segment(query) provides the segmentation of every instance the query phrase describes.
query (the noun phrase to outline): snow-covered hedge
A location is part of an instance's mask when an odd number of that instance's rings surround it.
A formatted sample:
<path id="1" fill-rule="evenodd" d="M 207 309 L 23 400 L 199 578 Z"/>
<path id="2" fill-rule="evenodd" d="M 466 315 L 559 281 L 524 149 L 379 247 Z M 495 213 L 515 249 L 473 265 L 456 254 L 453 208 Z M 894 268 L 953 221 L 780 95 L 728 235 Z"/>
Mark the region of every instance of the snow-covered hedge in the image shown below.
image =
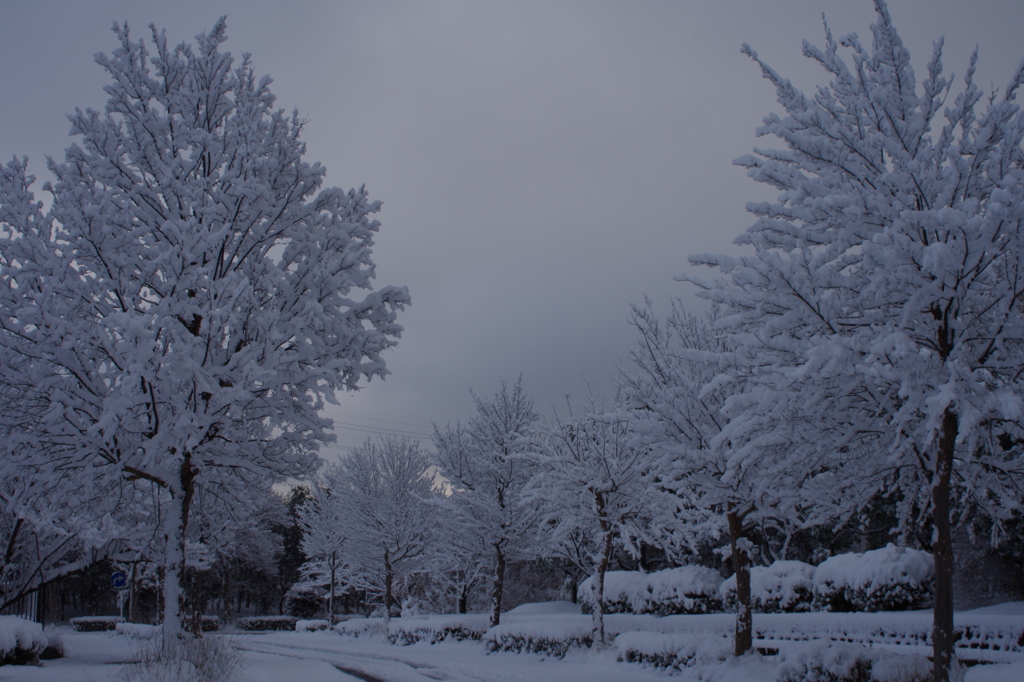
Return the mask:
<path id="1" fill-rule="evenodd" d="M 373 636 L 384 637 L 387 633 L 384 620 L 380 618 L 355 618 L 337 623 L 334 627 L 335 632 L 340 635 L 353 637 L 368 636 Z"/>
<path id="2" fill-rule="evenodd" d="M 809 680 L 827 680 L 831 682 L 927 682 L 932 679 L 932 665 L 926 656 L 915 654 L 901 654 L 844 643 L 816 643 L 797 647 L 787 652 L 784 660 L 777 672 L 776 682 L 805 682 Z"/>
<path id="3" fill-rule="evenodd" d="M 117 624 L 126 622 L 124 618 L 120 616 L 86 616 L 82 617 L 71 618 L 70 622 L 74 630 L 80 632 L 115 631 Z"/>
<path id="4" fill-rule="evenodd" d="M 777 561 L 768 567 L 756 566 L 750 569 L 751 599 L 753 611 L 763 613 L 804 612 L 812 609 L 815 566 L 799 561 Z M 724 608 L 731 611 L 735 609 L 736 597 L 736 580 L 733 574 L 722 583 L 720 590 Z"/>
<path id="5" fill-rule="evenodd" d="M 654 572 L 646 575 L 639 585 L 636 593 L 633 597 L 633 610 L 637 613 L 649 613 L 661 616 L 679 614 L 702 614 L 723 610 L 719 591 L 723 580 L 717 571 L 701 566 L 685 566 Z"/>
<path id="6" fill-rule="evenodd" d="M 300 632 L 325 631 L 330 628 L 330 623 L 324 619 L 315 619 L 307 620 L 299 619 L 295 625 L 295 630 Z"/>
<path id="7" fill-rule="evenodd" d="M 204 632 L 212 632 L 219 631 L 222 626 L 222 620 L 217 615 L 202 615 L 200 618 L 200 629 Z"/>
<path id="8" fill-rule="evenodd" d="M 433 644 L 447 640 L 463 641 L 468 640 L 479 641 L 488 627 L 488 616 L 481 614 L 455 616 L 412 617 L 391 621 L 388 633 L 388 640 L 393 644 L 408 645 L 423 641 Z"/>
<path id="9" fill-rule="evenodd" d="M 38 664 L 40 655 L 46 650 L 48 643 L 41 626 L 37 623 L 15 616 L 0 616 L 0 665 L 33 665 Z"/>
<path id="10" fill-rule="evenodd" d="M 678 671 L 685 667 L 708 664 L 725 660 L 732 652 L 732 641 L 727 637 L 708 635 L 680 634 L 659 634 L 648 632 L 628 632 L 618 635 L 615 641 L 618 660 L 663 669 Z"/>
<path id="11" fill-rule="evenodd" d="M 289 631 L 294 630 L 298 619 L 292 616 L 256 616 L 252 617 L 246 617 L 238 619 L 237 625 L 240 629 L 248 631 Z"/>
<path id="12" fill-rule="evenodd" d="M 573 647 L 590 647 L 593 640 L 592 625 L 589 621 L 568 621 L 554 617 L 550 622 L 535 621 L 501 624 L 487 631 L 482 637 L 487 650 L 493 652 L 503 651 L 521 653 L 533 653 L 562 658 Z"/>
<path id="13" fill-rule="evenodd" d="M 719 593 L 722 579 L 716 571 L 702 566 L 685 566 L 651 573 L 619 571 L 607 572 L 605 579 L 604 601 L 606 613 L 629 612 L 643 614 L 647 613 L 659 615 L 698 614 L 721 611 L 722 603 Z M 580 585 L 578 594 L 582 611 L 588 613 L 593 611 L 593 576 Z"/>
<path id="14" fill-rule="evenodd" d="M 643 579 L 646 574 L 638 571 L 607 571 L 605 575 L 604 592 L 604 614 L 632 612 L 632 598 L 636 591 L 639 581 Z M 577 591 L 578 600 L 583 613 L 592 613 L 594 604 L 594 577 L 590 576 L 580 584 Z"/>
<path id="15" fill-rule="evenodd" d="M 931 604 L 933 592 L 933 560 L 928 552 L 889 545 L 883 548 L 862 553 L 843 554 L 829 558 L 815 569 L 813 582 L 814 604 L 817 609 L 832 611 L 896 611 L 928 608 Z"/>

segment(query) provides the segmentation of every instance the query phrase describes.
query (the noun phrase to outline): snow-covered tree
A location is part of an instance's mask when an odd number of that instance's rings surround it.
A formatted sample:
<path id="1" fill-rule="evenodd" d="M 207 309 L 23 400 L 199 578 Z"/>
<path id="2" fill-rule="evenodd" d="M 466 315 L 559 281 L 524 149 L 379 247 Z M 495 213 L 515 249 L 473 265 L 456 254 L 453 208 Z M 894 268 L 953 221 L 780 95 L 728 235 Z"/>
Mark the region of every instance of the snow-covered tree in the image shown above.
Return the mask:
<path id="1" fill-rule="evenodd" d="M 77 141 L 67 149 L 64 162 L 50 161 L 52 205 L 46 213 L 32 195 L 25 161 L 15 159 L 0 174 L 0 343 L 5 394 L 15 394 L 22 411 L 2 416 L 29 426 L 8 448 L 27 448 L 53 468 L 156 483 L 165 493 L 165 644 L 179 633 L 186 532 L 197 489 L 226 498 L 243 498 L 242 488 L 309 474 L 317 462 L 317 445 L 333 437 L 318 409 L 339 390 L 356 390 L 359 380 L 387 373 L 381 355 L 400 335 L 395 313 L 410 300 L 404 288 L 373 289 L 372 239 L 379 224 L 369 216 L 379 208 L 363 191 L 320 190 L 326 169 L 303 160 L 302 119 L 275 109 L 269 78 L 257 76 L 247 54 L 238 65 L 219 45 L 226 39 L 224 18 L 192 45 L 169 46 L 165 34 L 152 28 L 152 49 L 130 37 L 127 26 L 114 26 L 119 48 L 95 58 L 111 77 L 105 111 L 77 110 L 70 118 Z"/>
<path id="2" fill-rule="evenodd" d="M 689 313 L 675 300 L 670 314 L 662 321 L 648 305 L 634 308 L 632 320 L 641 340 L 631 355 L 636 370 L 622 372 L 620 383 L 639 442 L 652 449 L 651 481 L 662 497 L 648 529 L 653 541 L 669 551 L 691 549 L 699 542 L 729 537 L 728 556 L 737 582 L 736 655 L 741 655 L 753 647 L 750 581 L 752 531 L 774 525 L 792 503 L 772 472 L 772 453 L 789 444 L 771 428 L 775 415 L 765 423 L 748 422 L 746 431 L 729 430 L 730 416 L 747 405 L 735 397 L 742 396 L 744 376 L 729 335 L 714 330 L 715 314 L 703 317 Z"/>
<path id="3" fill-rule="evenodd" d="M 433 582 L 439 585 L 457 613 L 467 613 L 471 597 L 476 589 L 487 580 L 489 563 L 493 549 L 486 544 L 478 534 L 465 532 L 461 516 L 449 499 L 442 496 L 434 500 L 436 526 L 425 559 L 425 564 Z"/>
<path id="4" fill-rule="evenodd" d="M 345 567 L 347 580 L 383 594 L 383 606 L 387 615 L 396 607 L 395 581 L 423 558 L 435 527 L 434 482 L 429 471 L 432 460 L 417 440 L 384 435 L 376 440 L 369 439 L 342 457 L 338 463 L 327 466 L 322 473 L 312 514 L 304 514 L 304 551 L 330 571 Z"/>
<path id="5" fill-rule="evenodd" d="M 339 574 L 347 565 L 346 556 L 347 544 L 354 530 L 346 517 L 347 510 L 336 497 L 340 492 L 321 475 L 311 489 L 311 499 L 298 511 L 298 519 L 302 534 L 301 548 L 306 560 L 301 568 L 302 574 L 306 580 L 319 584 L 326 580 L 327 586 L 328 618 L 333 622 L 335 614 L 335 599 Z"/>
<path id="6" fill-rule="evenodd" d="M 653 496 L 648 476 L 651 465 L 648 447 L 635 445 L 628 415 L 621 410 L 603 411 L 591 404 L 585 414 L 540 430 L 534 455 L 538 468 L 528 485 L 524 497 L 526 503 L 542 510 L 541 527 L 545 531 L 547 543 L 556 547 L 586 545 L 586 551 L 578 558 L 581 570 L 593 576 L 593 598 L 594 644 L 604 644 L 604 582 L 616 544 L 637 557 L 645 518 L 651 510 Z"/>
<path id="7" fill-rule="evenodd" d="M 804 53 L 824 67 L 832 81 L 808 97 L 744 47 L 774 87 L 785 114 L 767 116 L 758 133 L 782 139 L 785 150 L 762 150 L 738 160 L 754 179 L 779 189 L 778 201 L 748 205 L 758 220 L 738 241 L 754 249 L 744 258 L 698 257 L 692 261 L 717 266 L 725 279 L 707 285 L 706 295 L 727 311 L 719 328 L 732 330 L 740 351 L 755 359 L 745 393 L 749 408 L 728 426 L 739 431 L 779 408 L 812 417 L 816 427 L 802 442 L 816 442 L 817 448 L 793 447 L 786 468 L 794 472 L 821 472 L 844 484 L 836 488 L 866 499 L 873 491 L 886 490 L 896 499 L 903 529 L 931 518 L 935 566 L 934 655 L 936 680 L 947 680 L 953 662 L 952 527 L 958 507 L 986 509 L 997 521 L 1017 502 L 1022 468 L 1021 410 L 1024 330 L 1024 116 L 1016 100 L 1024 75 L 1023 62 L 1004 91 L 985 94 L 973 83 L 977 55 L 972 56 L 959 93 L 943 74 L 940 39 L 920 85 L 883 0 L 876 0 L 877 19 L 870 48 L 851 34 L 836 41 L 826 25 L 825 48 L 804 44 Z M 845 469 L 857 473 L 856 478 L 836 479 Z"/>
<path id="8" fill-rule="evenodd" d="M 504 380 L 492 399 L 484 399 L 474 394 L 476 413 L 465 423 L 434 430 L 435 463 L 441 475 L 451 486 L 449 501 L 453 513 L 466 534 L 477 536 L 480 545 L 489 547 L 493 561 L 491 611 L 491 626 L 499 624 L 507 561 L 518 559 L 530 543 L 538 514 L 536 509 L 523 504 L 523 492 L 535 469 L 534 461 L 526 455 L 538 416 L 533 407 L 533 401 L 525 392 L 520 378 L 511 388 Z"/>

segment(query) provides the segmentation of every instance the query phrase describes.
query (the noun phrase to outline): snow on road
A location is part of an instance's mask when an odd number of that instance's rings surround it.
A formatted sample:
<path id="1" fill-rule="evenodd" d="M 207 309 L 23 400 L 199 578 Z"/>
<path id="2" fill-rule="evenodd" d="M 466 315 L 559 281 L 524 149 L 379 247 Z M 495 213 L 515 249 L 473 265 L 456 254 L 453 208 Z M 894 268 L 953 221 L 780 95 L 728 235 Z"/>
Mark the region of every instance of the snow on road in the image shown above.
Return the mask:
<path id="1" fill-rule="evenodd" d="M 237 640 L 237 646 L 251 656 L 253 652 L 283 656 L 306 661 L 325 661 L 339 669 L 368 682 L 435 682 L 442 680 L 449 682 L 532 682 L 541 679 L 557 682 L 572 682 L 585 679 L 597 682 L 619 682 L 626 679 L 644 682 L 664 682 L 666 675 L 632 665 L 616 662 L 612 652 L 573 651 L 563 659 L 508 653 L 487 653 L 479 642 L 444 642 L 434 645 L 424 643 L 401 647 L 368 638 L 351 639 L 328 633 L 274 633 Z"/>

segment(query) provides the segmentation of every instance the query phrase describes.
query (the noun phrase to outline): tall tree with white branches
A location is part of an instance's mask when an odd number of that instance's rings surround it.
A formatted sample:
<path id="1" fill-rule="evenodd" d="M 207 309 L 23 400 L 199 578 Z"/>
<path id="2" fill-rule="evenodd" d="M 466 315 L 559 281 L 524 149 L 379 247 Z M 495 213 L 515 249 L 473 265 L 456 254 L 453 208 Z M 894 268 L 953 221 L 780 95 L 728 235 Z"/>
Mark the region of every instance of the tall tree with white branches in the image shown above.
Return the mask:
<path id="1" fill-rule="evenodd" d="M 475 395 L 476 413 L 464 425 L 460 423 L 442 429 L 434 427 L 435 466 L 451 487 L 449 502 L 451 514 L 467 535 L 475 535 L 479 544 L 488 547 L 492 557 L 491 626 L 499 625 L 507 562 L 520 557 L 533 540 L 533 533 L 538 514 L 536 507 L 524 504 L 524 491 L 535 470 L 535 463 L 528 455 L 538 416 L 520 378 L 511 388 L 504 380 L 493 398 L 485 399 Z"/>
<path id="2" fill-rule="evenodd" d="M 581 570 L 593 576 L 594 604 L 593 615 L 595 647 L 605 643 L 604 598 L 605 577 L 617 545 L 637 557 L 646 518 L 651 511 L 654 499 L 648 476 L 652 465 L 649 447 L 636 444 L 628 415 L 622 410 L 602 410 L 592 404 L 585 414 L 540 430 L 533 455 L 538 467 L 524 494 L 524 500 L 541 510 L 541 524 L 547 544 L 557 547 L 570 544 L 584 537 L 587 551 L 579 557 Z"/>
<path id="3" fill-rule="evenodd" d="M 314 500 L 320 501 L 314 508 L 309 537 L 304 539 L 304 546 L 315 550 L 320 563 L 332 562 L 336 569 L 345 563 L 346 579 L 381 593 L 386 617 L 397 607 L 396 582 L 411 568 L 423 561 L 436 527 L 435 486 L 430 470 L 431 458 L 416 439 L 405 437 L 382 436 L 375 440 L 369 439 L 323 470 Z"/>
<path id="4" fill-rule="evenodd" d="M 745 392 L 748 409 L 729 422 L 738 431 L 779 408 L 812 417 L 817 427 L 803 440 L 817 447 L 793 447 L 783 469 L 832 476 L 846 468 L 858 473 L 848 490 L 864 499 L 873 491 L 887 491 L 897 499 L 903 527 L 927 520 L 932 524 L 936 582 L 933 632 L 935 680 L 948 680 L 953 663 L 952 528 L 958 510 L 981 507 L 999 521 L 1020 498 L 1024 383 L 1024 114 L 1016 100 L 1024 75 L 1023 62 L 1006 88 L 986 95 L 973 83 L 977 54 L 972 56 L 959 93 L 943 74 L 941 39 L 920 84 L 883 0 L 875 0 L 877 19 L 870 48 L 852 34 L 835 40 L 827 25 L 824 49 L 805 43 L 804 53 L 823 67 L 832 80 L 808 97 L 744 46 L 774 87 L 784 114 L 767 116 L 758 134 L 780 138 L 786 148 L 761 150 L 737 160 L 754 179 L 779 189 L 778 200 L 747 205 L 758 220 L 737 242 L 752 247 L 754 254 L 740 258 L 701 256 L 690 260 L 717 267 L 725 278 L 705 284 L 704 295 L 724 307 L 720 328 L 733 330 L 741 352 L 754 359 Z"/>
<path id="5" fill-rule="evenodd" d="M 5 447 L 28 449 L 53 470 L 153 482 L 166 494 L 164 643 L 170 648 L 179 632 L 186 531 L 196 490 L 243 501 L 242 487 L 308 475 L 316 465 L 318 444 L 333 439 L 330 421 L 318 412 L 340 390 L 356 390 L 361 379 L 386 374 L 382 353 L 398 341 L 397 313 L 410 300 L 405 288 L 372 289 L 371 245 L 379 224 L 370 217 L 380 207 L 361 190 L 321 189 L 325 168 L 303 161 L 302 118 L 275 109 L 270 77 L 258 77 L 247 54 L 238 64 L 221 46 L 226 38 L 224 18 L 190 44 L 169 45 L 165 34 L 152 28 L 152 48 L 131 38 L 127 26 L 114 25 L 118 48 L 95 59 L 111 78 L 105 111 L 77 110 L 70 118 L 76 142 L 67 149 L 64 162 L 48 162 L 56 181 L 43 186 L 52 196 L 48 212 L 33 196 L 25 160 L 14 160 L 0 171 L 0 347 L 4 393 L 15 394 L 25 411 L 1 417 L 32 425 Z"/>

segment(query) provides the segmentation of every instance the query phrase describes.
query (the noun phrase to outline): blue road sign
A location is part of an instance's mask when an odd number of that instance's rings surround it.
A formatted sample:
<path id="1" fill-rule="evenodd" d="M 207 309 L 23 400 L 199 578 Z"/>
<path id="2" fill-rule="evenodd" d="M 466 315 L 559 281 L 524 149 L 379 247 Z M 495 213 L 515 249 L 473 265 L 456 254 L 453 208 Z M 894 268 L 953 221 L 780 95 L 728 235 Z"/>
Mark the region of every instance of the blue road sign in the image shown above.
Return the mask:
<path id="1" fill-rule="evenodd" d="M 114 589 L 125 589 L 128 585 L 128 579 L 125 573 L 120 571 L 115 571 L 111 576 L 110 580 Z"/>

